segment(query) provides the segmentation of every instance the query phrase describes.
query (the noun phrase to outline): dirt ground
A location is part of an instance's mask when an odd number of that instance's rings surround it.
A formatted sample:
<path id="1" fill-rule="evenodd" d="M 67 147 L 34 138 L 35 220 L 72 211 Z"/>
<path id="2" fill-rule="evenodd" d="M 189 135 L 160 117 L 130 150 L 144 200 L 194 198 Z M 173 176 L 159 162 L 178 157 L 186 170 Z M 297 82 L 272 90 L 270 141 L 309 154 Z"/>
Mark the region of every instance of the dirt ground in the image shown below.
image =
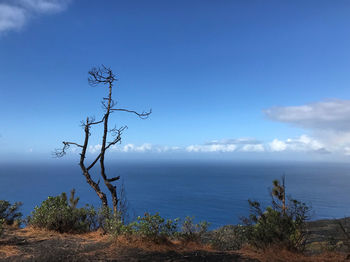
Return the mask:
<path id="1" fill-rule="evenodd" d="M 30 228 L 19 229 L 11 228 L 6 228 L 3 236 L 0 240 L 0 260 L 3 261 L 119 261 L 123 262 L 130 261 L 211 261 L 223 261 L 252 262 L 257 260 L 245 258 L 243 255 L 237 253 L 219 252 L 211 250 L 205 247 L 201 248 L 190 246 L 186 248 L 180 245 L 174 244 L 159 246 L 152 244 L 140 246 L 140 243 L 134 243 L 124 244 L 127 242 L 121 241 L 117 242 L 109 237 L 98 232 L 77 235 L 67 234 L 63 234 L 47 231 L 38 230 Z"/>
<path id="2" fill-rule="evenodd" d="M 13 227 L 5 228 L 4 235 L 0 238 L 0 261 L 116 261 L 120 262 L 153 261 L 178 262 L 193 261 L 212 261 L 253 262 L 257 261 L 266 262 L 281 262 L 288 261 L 292 262 L 325 261 L 349 261 L 346 254 L 328 253 L 324 253 L 314 256 L 305 256 L 275 249 L 262 252 L 255 251 L 250 249 L 245 249 L 235 252 L 225 252 L 213 250 L 212 247 L 195 244 L 190 244 L 184 245 L 180 243 L 173 242 L 166 244 L 160 245 L 127 239 L 122 239 L 116 240 L 104 235 L 100 232 L 95 232 L 84 234 L 61 234 L 54 232 L 29 228 L 18 229 Z"/>

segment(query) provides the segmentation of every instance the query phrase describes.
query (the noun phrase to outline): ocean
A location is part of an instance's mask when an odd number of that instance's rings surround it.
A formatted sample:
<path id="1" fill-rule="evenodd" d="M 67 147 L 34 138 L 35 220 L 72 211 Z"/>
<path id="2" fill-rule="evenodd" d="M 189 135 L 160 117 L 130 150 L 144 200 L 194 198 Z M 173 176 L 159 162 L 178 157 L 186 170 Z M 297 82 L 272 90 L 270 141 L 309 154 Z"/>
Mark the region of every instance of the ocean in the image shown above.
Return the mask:
<path id="1" fill-rule="evenodd" d="M 239 223 L 242 216 L 247 216 L 249 212 L 248 199 L 261 201 L 265 207 L 270 201 L 269 188 L 273 179 L 279 179 L 282 175 L 286 175 L 286 186 L 287 194 L 312 206 L 312 219 L 340 218 L 346 216 L 350 216 L 350 164 L 312 163 L 234 163 L 214 161 L 127 161 L 115 163 L 109 162 L 107 171 L 111 176 L 120 175 L 125 188 L 131 217 L 142 215 L 146 212 L 159 212 L 161 216 L 168 218 L 183 218 L 187 216 L 194 216 L 196 221 L 206 220 L 211 223 L 211 228 L 216 228 L 226 224 L 232 224 Z M 94 192 L 86 183 L 77 163 L 60 163 L 45 164 L 0 164 L 0 199 L 24 202 L 21 210 L 26 216 L 38 205 L 49 196 L 54 196 L 75 188 L 77 194 L 80 198 L 80 206 L 88 203 L 99 207 L 100 203 Z M 98 175 L 97 170 L 94 176 Z"/>

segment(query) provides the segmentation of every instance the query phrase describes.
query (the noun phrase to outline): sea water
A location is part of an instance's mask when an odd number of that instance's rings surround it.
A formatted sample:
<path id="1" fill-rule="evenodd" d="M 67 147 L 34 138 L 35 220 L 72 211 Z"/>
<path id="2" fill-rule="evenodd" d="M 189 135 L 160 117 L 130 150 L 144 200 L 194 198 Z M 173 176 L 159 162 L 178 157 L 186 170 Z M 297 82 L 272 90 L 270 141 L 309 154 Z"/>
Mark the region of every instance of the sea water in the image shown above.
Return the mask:
<path id="1" fill-rule="evenodd" d="M 200 161 L 154 161 L 128 161 L 117 163 L 108 163 L 107 173 L 111 176 L 121 175 L 121 180 L 116 185 L 124 184 L 127 199 L 129 203 L 129 210 L 132 217 L 142 215 L 146 212 L 159 212 L 161 216 L 168 218 L 183 218 L 187 216 L 194 216 L 196 221 L 206 220 L 211 223 L 211 228 L 216 228 L 223 225 L 239 223 L 241 217 L 248 215 L 249 211 L 248 199 L 261 201 L 266 207 L 271 199 L 268 189 L 272 184 L 272 180 L 281 178 L 282 174 L 286 176 L 286 186 L 287 194 L 312 206 L 312 219 L 338 218 L 350 215 L 350 165 L 346 164 L 312 163 L 240 163 Z M 22 211 L 26 216 L 38 205 L 49 196 L 54 196 L 75 188 L 81 206 L 88 203 L 99 207 L 100 203 L 95 193 L 88 185 L 77 164 L 73 163 L 29 164 L 0 164 L 0 199 L 23 202 Z M 94 177 L 97 182 L 99 174 L 97 169 L 92 172 Z"/>

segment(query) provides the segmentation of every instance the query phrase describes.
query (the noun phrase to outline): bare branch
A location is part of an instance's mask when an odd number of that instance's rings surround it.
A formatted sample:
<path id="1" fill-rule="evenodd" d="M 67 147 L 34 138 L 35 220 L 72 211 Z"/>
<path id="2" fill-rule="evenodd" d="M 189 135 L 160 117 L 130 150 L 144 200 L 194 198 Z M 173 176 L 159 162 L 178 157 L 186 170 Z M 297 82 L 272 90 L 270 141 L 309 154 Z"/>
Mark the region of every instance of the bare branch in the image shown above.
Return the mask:
<path id="1" fill-rule="evenodd" d="M 89 117 L 85 120 L 83 121 L 82 119 L 81 123 L 81 126 L 84 127 L 88 126 L 95 125 L 99 124 L 103 122 L 105 118 L 105 115 L 101 120 L 97 121 L 95 121 L 95 117 Z"/>
<path id="2" fill-rule="evenodd" d="M 113 178 L 107 179 L 108 182 L 112 182 L 116 181 L 120 179 L 120 176 L 118 176 Z"/>
<path id="3" fill-rule="evenodd" d="M 95 125 L 99 124 L 103 122 L 105 118 L 105 116 L 99 121 L 92 121 L 87 124 L 91 125 Z"/>
<path id="4" fill-rule="evenodd" d="M 102 66 L 97 68 L 95 67 L 90 70 L 88 74 L 89 74 L 88 81 L 91 86 L 96 86 L 99 84 L 111 84 L 116 80 L 117 80 L 115 76 L 110 68 L 103 65 Z"/>
<path id="5" fill-rule="evenodd" d="M 108 131 L 112 133 L 113 133 L 112 136 L 116 136 L 116 138 L 106 146 L 105 151 L 113 145 L 114 145 L 121 141 L 121 137 L 122 133 L 126 128 L 127 130 L 127 126 L 124 126 L 116 130 L 116 127 Z M 101 153 L 102 154 L 101 152 L 95 159 L 87 168 L 87 170 L 90 170 L 97 162 L 101 157 Z"/>
<path id="6" fill-rule="evenodd" d="M 122 132 L 129 127 L 126 126 L 126 125 L 118 129 L 115 127 L 107 131 L 114 137 L 119 136 L 121 136 Z"/>
<path id="7" fill-rule="evenodd" d="M 64 144 L 69 145 L 75 145 L 75 146 L 83 148 L 83 146 L 74 142 L 63 142 Z"/>
<path id="8" fill-rule="evenodd" d="M 96 158 L 87 168 L 87 170 L 90 170 L 96 163 L 100 158 L 101 156 L 101 152 Z"/>
<path id="9" fill-rule="evenodd" d="M 105 150 L 106 150 L 111 147 L 111 146 L 116 144 L 121 141 L 121 137 L 119 135 L 114 141 L 110 142 L 109 143 L 105 148 Z"/>
<path id="10" fill-rule="evenodd" d="M 62 157 L 66 155 L 66 151 L 70 146 L 71 145 L 75 145 L 75 146 L 83 148 L 83 146 L 74 142 L 68 142 L 62 141 L 63 145 L 64 145 L 62 149 L 55 149 L 54 153 L 53 151 L 53 156 L 58 158 Z"/>
<path id="11" fill-rule="evenodd" d="M 152 112 L 152 109 L 151 109 L 147 112 L 143 111 L 142 113 L 139 113 L 135 111 L 126 109 L 118 108 L 114 109 L 112 108 L 109 110 L 114 111 L 121 111 L 130 113 L 134 113 L 135 114 L 142 119 L 147 119 Z"/>
<path id="12" fill-rule="evenodd" d="M 113 140 L 114 141 L 107 143 L 109 144 L 105 147 L 105 151 L 113 145 L 114 145 L 121 141 L 121 137 L 122 133 L 126 128 L 127 130 L 127 126 L 124 126 L 116 130 L 114 130 L 112 131 L 116 133 L 112 135 L 117 137 Z"/>

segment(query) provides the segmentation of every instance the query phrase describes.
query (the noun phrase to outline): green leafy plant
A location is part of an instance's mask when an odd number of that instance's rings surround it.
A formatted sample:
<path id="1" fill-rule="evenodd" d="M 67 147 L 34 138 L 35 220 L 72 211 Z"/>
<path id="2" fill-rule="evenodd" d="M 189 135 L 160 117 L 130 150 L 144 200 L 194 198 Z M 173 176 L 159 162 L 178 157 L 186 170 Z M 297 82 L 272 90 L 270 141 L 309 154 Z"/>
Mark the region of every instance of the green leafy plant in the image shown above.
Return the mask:
<path id="1" fill-rule="evenodd" d="M 12 206 L 11 203 L 5 200 L 0 200 L 0 219 L 2 219 L 4 224 L 11 225 L 15 223 L 15 222 L 19 224 L 21 223 L 21 221 L 22 213 L 18 211 L 20 207 L 23 204 L 20 202 L 15 202 Z"/>
<path id="2" fill-rule="evenodd" d="M 35 227 L 48 229 L 57 231 L 62 233 L 65 232 L 86 232 L 95 229 L 97 225 L 97 220 L 96 222 L 97 215 L 95 209 L 92 207 L 87 205 L 86 207 L 82 208 L 76 208 L 78 200 L 74 201 L 74 190 L 72 190 L 73 202 L 69 204 L 65 193 L 63 193 L 59 196 L 53 197 L 48 197 L 48 199 L 42 202 L 41 206 L 37 206 L 32 213 L 32 216 L 28 218 L 28 224 Z"/>
<path id="3" fill-rule="evenodd" d="M 3 233 L 4 227 L 5 221 L 6 220 L 1 218 L 0 221 L 0 237 Z"/>
<path id="4" fill-rule="evenodd" d="M 242 219 L 247 227 L 247 237 L 249 243 L 258 248 L 265 248 L 271 245 L 277 245 L 290 250 L 304 250 L 307 237 L 306 223 L 310 209 L 306 204 L 289 197 L 286 201 L 284 183 L 279 183 L 275 181 L 273 183 L 274 187 L 271 194 L 272 198 L 272 206 L 267 207 L 265 210 L 261 208 L 260 202 L 248 200 L 250 207 L 250 214 L 249 218 Z"/>
<path id="5" fill-rule="evenodd" d="M 231 225 L 229 226 L 224 226 L 216 230 L 211 233 L 210 242 L 211 245 L 216 249 L 226 251 L 237 250 L 241 249 L 244 244 L 248 243 L 247 233 L 249 229 L 248 230 L 247 226 L 241 225 Z"/>
<path id="6" fill-rule="evenodd" d="M 124 224 L 123 221 L 120 216 L 114 214 L 111 208 L 102 206 L 99 210 L 97 216 L 98 216 L 97 221 L 98 219 L 98 227 L 101 228 L 107 233 L 115 237 L 121 235 L 131 235 L 133 232 L 131 225 Z"/>
<path id="7" fill-rule="evenodd" d="M 70 193 L 69 203 L 72 208 L 76 208 L 79 201 L 79 197 L 75 198 L 75 189 L 72 189 Z"/>
<path id="8" fill-rule="evenodd" d="M 154 215 L 147 213 L 145 213 L 143 217 L 138 217 L 136 222 L 129 224 L 132 233 L 140 236 L 148 240 L 155 242 L 159 242 L 164 241 L 168 238 L 172 238 L 177 231 L 178 223 L 179 219 L 172 220 L 168 219 L 166 220 L 159 215 L 159 213 L 155 213 Z"/>
<path id="9" fill-rule="evenodd" d="M 201 241 L 202 238 L 204 234 L 208 231 L 209 223 L 205 221 L 202 221 L 197 224 L 194 223 L 194 218 L 192 217 L 187 216 L 182 223 L 181 232 L 178 233 L 178 237 L 182 240 L 186 242 L 194 241 L 195 242 Z"/>

